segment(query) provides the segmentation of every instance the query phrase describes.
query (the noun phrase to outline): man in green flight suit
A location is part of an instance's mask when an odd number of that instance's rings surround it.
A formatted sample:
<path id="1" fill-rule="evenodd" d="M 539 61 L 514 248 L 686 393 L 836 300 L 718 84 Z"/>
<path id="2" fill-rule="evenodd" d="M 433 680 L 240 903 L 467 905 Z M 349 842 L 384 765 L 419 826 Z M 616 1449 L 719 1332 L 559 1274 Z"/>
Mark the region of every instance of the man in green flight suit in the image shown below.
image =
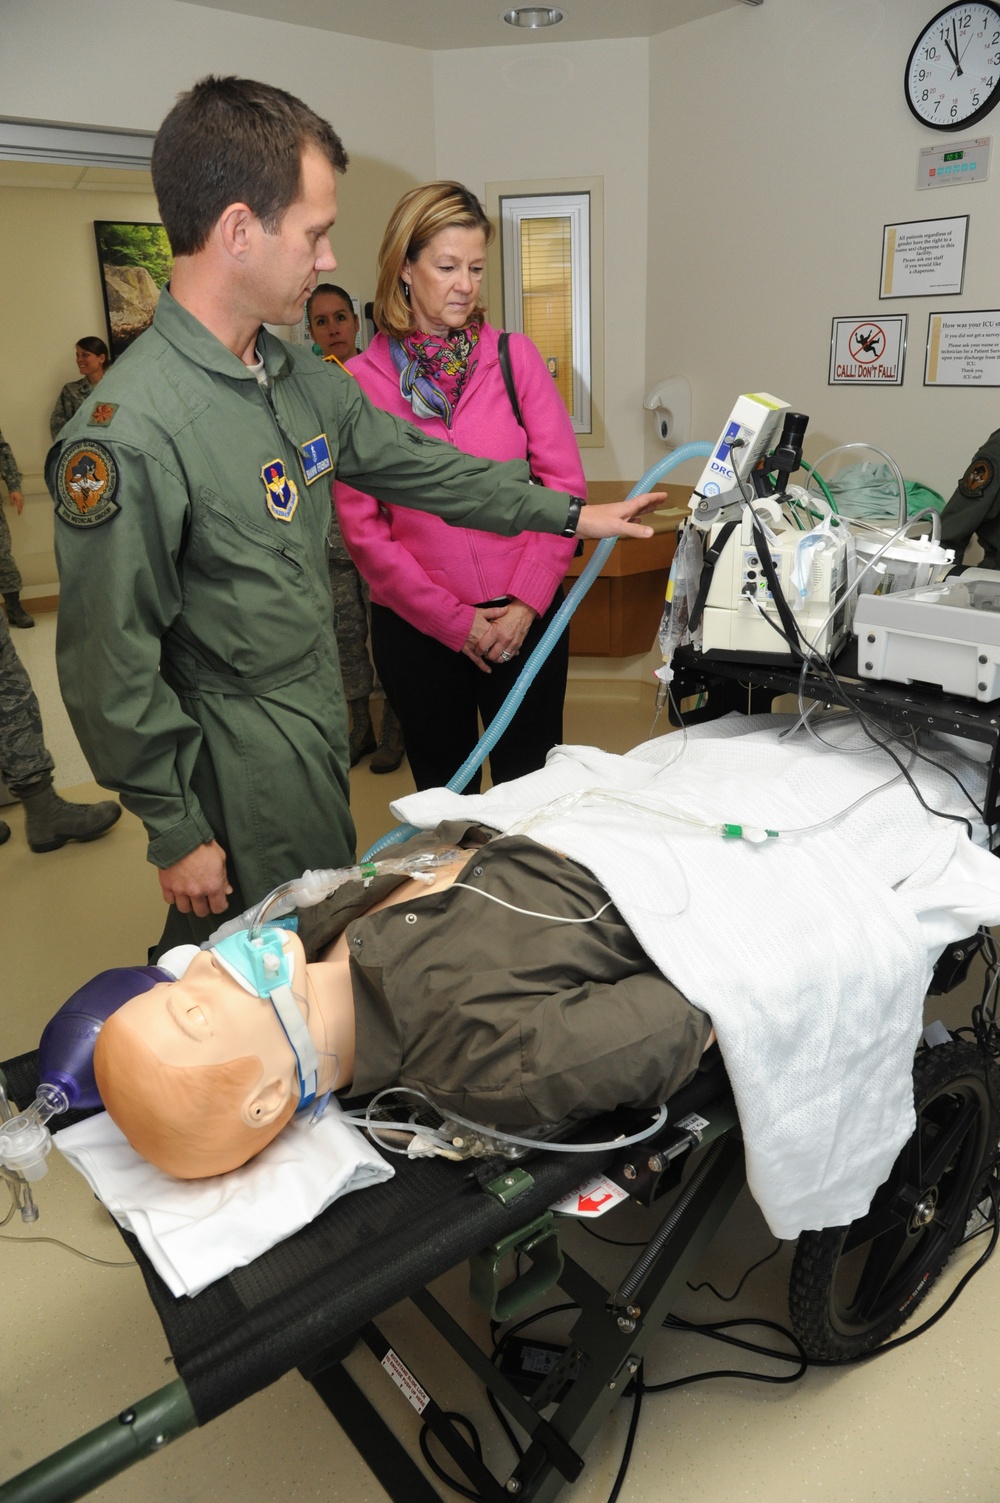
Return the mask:
<path id="1" fill-rule="evenodd" d="M 334 473 L 384 501 L 430 509 L 452 523 L 512 534 L 525 529 L 588 536 L 651 534 L 630 520 L 662 497 L 598 507 L 528 484 L 528 465 L 470 458 L 373 407 L 346 373 L 272 337 L 261 325 L 297 323 L 313 285 L 336 266 L 328 237 L 336 216 L 336 173 L 348 165 L 342 142 L 329 125 L 293 96 L 252 80 L 209 77 L 180 98 L 157 134 L 152 161 L 154 185 L 176 263 L 150 329 L 126 352 L 63 430 L 48 456 L 46 475 L 56 506 L 61 597 L 57 649 L 62 696 L 95 774 L 144 822 L 170 916 L 158 949 L 206 936 L 231 895 L 236 911 L 256 901 L 292 871 L 352 860 L 355 837 L 348 805 L 348 734 L 324 557 Z"/>

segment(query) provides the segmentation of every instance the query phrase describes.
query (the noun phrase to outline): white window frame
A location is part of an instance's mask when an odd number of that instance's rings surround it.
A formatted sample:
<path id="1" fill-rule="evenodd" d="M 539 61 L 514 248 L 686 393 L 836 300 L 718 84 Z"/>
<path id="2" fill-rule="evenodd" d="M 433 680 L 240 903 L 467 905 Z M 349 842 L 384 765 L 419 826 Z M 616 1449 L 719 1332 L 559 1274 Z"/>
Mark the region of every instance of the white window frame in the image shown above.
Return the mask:
<path id="1" fill-rule="evenodd" d="M 569 219 L 570 229 L 571 271 L 571 333 L 573 354 L 571 422 L 576 433 L 591 433 L 591 398 L 592 386 L 590 284 L 590 194 L 575 193 L 505 196 L 500 198 L 504 301 L 508 330 L 523 332 L 523 294 L 521 244 L 521 225 L 525 220 L 545 218 Z"/>
<path id="2" fill-rule="evenodd" d="M 495 182 L 485 184 L 485 201 L 488 213 L 501 230 L 488 251 L 488 304 L 491 321 L 509 330 L 521 330 L 520 267 L 508 274 L 504 263 L 510 245 L 519 264 L 520 229 L 512 217 L 505 222 L 505 210 L 520 201 L 531 214 L 541 217 L 565 213 L 567 198 L 585 198 L 589 209 L 589 227 L 578 258 L 574 240 L 574 353 L 579 348 L 582 359 L 574 358 L 574 405 L 573 424 L 580 448 L 604 446 L 604 314 L 603 179 L 599 177 Z M 582 338 L 577 343 L 577 318 L 582 322 Z M 578 383 L 581 389 L 579 409 L 576 401 Z"/>

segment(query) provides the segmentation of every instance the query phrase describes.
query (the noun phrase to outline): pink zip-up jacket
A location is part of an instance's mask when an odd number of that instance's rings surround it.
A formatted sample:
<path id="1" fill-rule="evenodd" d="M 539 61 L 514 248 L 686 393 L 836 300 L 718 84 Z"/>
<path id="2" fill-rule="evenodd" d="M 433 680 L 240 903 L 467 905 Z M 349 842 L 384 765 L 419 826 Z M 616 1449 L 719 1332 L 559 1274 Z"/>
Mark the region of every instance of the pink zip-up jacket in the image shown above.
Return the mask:
<path id="1" fill-rule="evenodd" d="M 472 631 L 475 605 L 505 596 L 522 600 L 540 614 L 547 609 L 573 555 L 576 541 L 529 531 L 510 537 L 449 525 L 430 513 L 384 504 L 338 480 L 333 490 L 341 531 L 353 561 L 369 584 L 371 599 L 458 652 Z M 546 486 L 586 498 L 585 481 L 572 424 L 554 381 L 532 341 L 521 333 L 509 336 L 510 364 L 527 433 L 517 423 L 505 388 L 498 356 L 498 331 L 484 323 L 472 358 L 476 364 L 459 399 L 451 430 L 439 419 L 417 419 L 401 393 L 386 334 L 378 333 L 367 350 L 348 361 L 348 368 L 374 404 L 474 456 L 503 460 L 528 457 L 534 476 Z"/>

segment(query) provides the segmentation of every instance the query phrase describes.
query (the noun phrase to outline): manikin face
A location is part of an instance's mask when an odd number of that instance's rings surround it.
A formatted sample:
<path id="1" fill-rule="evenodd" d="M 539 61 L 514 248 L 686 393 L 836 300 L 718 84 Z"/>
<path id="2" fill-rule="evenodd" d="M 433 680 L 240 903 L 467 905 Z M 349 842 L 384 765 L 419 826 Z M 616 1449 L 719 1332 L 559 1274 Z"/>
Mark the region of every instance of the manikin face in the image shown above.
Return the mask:
<path id="1" fill-rule="evenodd" d="M 307 146 L 303 152 L 299 195 L 288 208 L 275 234 L 268 234 L 255 216 L 249 226 L 249 251 L 246 262 L 247 296 L 253 299 L 253 315 L 266 323 L 296 324 L 302 316 L 304 306 L 314 287 L 337 267 L 328 236 L 337 214 L 335 171 L 326 157 L 317 147 Z"/>
<path id="2" fill-rule="evenodd" d="M 286 1079 L 289 1091 L 298 1090 L 294 1055 L 270 1001 L 250 995 L 209 951 L 202 951 L 191 961 L 183 977 L 176 981 L 160 983 L 124 1004 L 120 1010 L 121 1020 L 134 1030 L 163 1063 L 181 1067 L 221 1064 L 254 1055 L 262 1061 L 262 1075 Z M 304 953 L 297 937 L 288 933 L 286 949 L 291 945 L 295 958 L 294 991 L 304 995 L 306 986 Z"/>
<path id="3" fill-rule="evenodd" d="M 104 372 L 105 363 L 104 357 L 94 354 L 78 345 L 75 351 L 76 364 L 81 375 L 86 377 L 93 385 L 100 380 Z"/>
<path id="4" fill-rule="evenodd" d="M 401 275 L 410 288 L 410 303 L 416 328 L 424 332 L 442 335 L 464 328 L 468 324 L 479 297 L 485 264 L 486 248 L 485 233 L 479 229 L 450 226 L 442 230 L 430 240 L 415 260 L 406 259 Z"/>
<path id="5" fill-rule="evenodd" d="M 309 331 L 315 343 L 319 346 L 324 357 L 334 355 L 342 364 L 356 353 L 356 337 L 359 326 L 359 321 L 351 306 L 338 295 L 330 293 L 319 293 L 314 297 L 310 311 Z"/>

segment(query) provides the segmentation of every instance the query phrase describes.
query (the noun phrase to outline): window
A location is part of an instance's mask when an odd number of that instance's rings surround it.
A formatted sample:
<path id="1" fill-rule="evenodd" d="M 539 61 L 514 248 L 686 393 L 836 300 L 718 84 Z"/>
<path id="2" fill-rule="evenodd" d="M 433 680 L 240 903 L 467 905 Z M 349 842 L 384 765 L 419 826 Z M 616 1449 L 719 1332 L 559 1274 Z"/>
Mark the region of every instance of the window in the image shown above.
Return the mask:
<path id="1" fill-rule="evenodd" d="M 487 199 L 500 227 L 500 258 L 490 271 L 494 279 L 499 272 L 502 285 L 502 315 L 499 321 L 509 330 L 526 333 L 534 342 L 553 375 L 581 444 L 603 444 L 597 413 L 602 392 L 597 390 L 603 344 L 593 338 L 601 319 L 591 292 L 601 281 L 593 252 L 602 213 L 600 183 L 570 184 L 488 184 Z"/>

